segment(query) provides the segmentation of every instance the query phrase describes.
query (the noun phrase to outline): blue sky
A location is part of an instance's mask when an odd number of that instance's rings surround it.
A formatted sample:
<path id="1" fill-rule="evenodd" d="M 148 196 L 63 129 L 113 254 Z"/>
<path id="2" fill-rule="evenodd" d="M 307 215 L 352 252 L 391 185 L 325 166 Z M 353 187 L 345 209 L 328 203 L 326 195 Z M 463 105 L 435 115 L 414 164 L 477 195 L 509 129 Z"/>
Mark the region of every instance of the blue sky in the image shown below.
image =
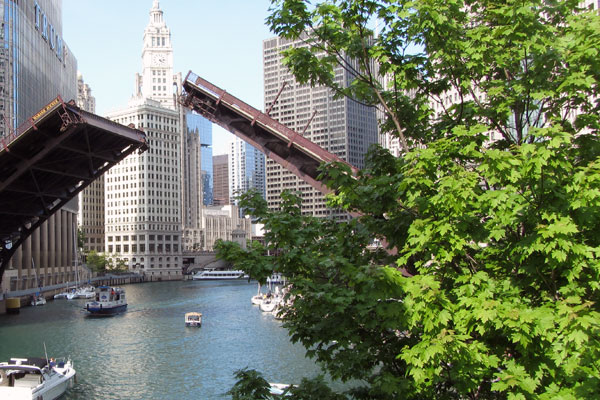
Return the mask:
<path id="1" fill-rule="evenodd" d="M 171 31 L 174 57 L 174 71 L 186 75 L 189 69 L 258 109 L 263 109 L 262 41 L 274 36 L 264 24 L 270 4 L 270 0 L 160 0 L 160 6 L 164 13 L 165 22 Z M 78 68 L 96 100 L 96 113 L 103 116 L 109 111 L 126 105 L 134 90 L 135 74 L 141 71 L 141 57 L 143 32 L 149 21 L 149 14 L 153 0 L 63 0 L 63 38 L 78 61 Z M 232 139 L 232 135 L 213 124 L 213 154 L 225 154 L 227 141 Z"/>

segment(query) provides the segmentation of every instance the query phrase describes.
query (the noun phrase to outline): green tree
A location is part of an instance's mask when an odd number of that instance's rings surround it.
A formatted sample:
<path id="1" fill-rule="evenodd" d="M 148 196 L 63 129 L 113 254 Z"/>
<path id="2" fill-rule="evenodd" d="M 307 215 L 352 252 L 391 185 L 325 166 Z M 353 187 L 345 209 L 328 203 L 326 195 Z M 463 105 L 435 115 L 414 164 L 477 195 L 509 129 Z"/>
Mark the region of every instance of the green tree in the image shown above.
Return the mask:
<path id="1" fill-rule="evenodd" d="M 106 256 L 106 265 L 107 269 L 111 272 L 117 273 L 121 273 L 128 272 L 128 267 L 124 259 L 120 254 L 114 254 Z"/>
<path id="2" fill-rule="evenodd" d="M 259 196 L 244 195 L 241 205 L 266 225 L 266 245 L 254 244 L 244 251 L 232 243 L 219 242 L 219 254 L 262 281 L 273 268 L 288 277 L 294 301 L 283 321 L 293 340 L 301 342 L 332 377 L 344 380 L 359 379 L 366 383 L 346 394 L 354 398 L 457 399 L 600 398 L 599 228 L 600 224 L 599 116 L 600 26 L 598 14 L 578 9 L 579 1 L 410 1 L 372 0 L 321 1 L 311 5 L 302 0 L 274 0 L 268 21 L 274 34 L 295 39 L 307 32 L 306 47 L 286 49 L 286 63 L 299 81 L 329 86 L 338 93 L 381 108 L 385 115 L 382 128 L 399 138 L 404 155 L 397 159 L 378 147 L 370 150 L 365 167 L 355 178 L 345 165 L 325 165 L 322 178 L 334 191 L 329 204 L 361 214 L 359 218 L 340 224 L 301 215 L 299 196 L 284 192 L 282 210 L 270 213 Z M 333 73 L 336 66 L 351 69 L 357 78 L 349 87 L 339 86 Z M 387 251 L 369 251 L 372 238 L 381 239 Z M 380 84 L 382 74 L 391 79 L 389 87 Z M 379 30 L 377 37 L 370 28 L 376 18 Z M 277 257 L 265 258 L 266 250 L 277 251 Z"/>
<path id="3" fill-rule="evenodd" d="M 82 227 L 78 227 L 77 232 L 77 246 L 79 250 L 82 250 L 84 247 L 86 241 L 86 237 L 85 234 L 81 228 Z"/>
<path id="4" fill-rule="evenodd" d="M 86 262 L 88 267 L 94 272 L 98 273 L 102 273 L 106 271 L 107 263 L 106 257 L 102 254 L 97 253 L 95 250 L 91 250 L 86 257 Z"/>

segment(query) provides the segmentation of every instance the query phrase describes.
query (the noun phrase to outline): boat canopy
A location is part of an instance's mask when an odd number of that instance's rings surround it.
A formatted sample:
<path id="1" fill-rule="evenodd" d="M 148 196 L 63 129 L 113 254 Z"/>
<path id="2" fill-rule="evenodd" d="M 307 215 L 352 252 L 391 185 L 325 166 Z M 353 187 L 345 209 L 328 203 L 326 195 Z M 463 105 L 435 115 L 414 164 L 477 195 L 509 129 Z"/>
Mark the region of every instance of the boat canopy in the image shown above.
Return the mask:
<path id="1" fill-rule="evenodd" d="M 35 367 L 41 369 L 45 367 L 49 362 L 44 358 L 13 358 L 8 362 L 0 364 L 1 367 L 5 368 L 8 366 L 16 367 L 14 366 L 23 367 Z"/>

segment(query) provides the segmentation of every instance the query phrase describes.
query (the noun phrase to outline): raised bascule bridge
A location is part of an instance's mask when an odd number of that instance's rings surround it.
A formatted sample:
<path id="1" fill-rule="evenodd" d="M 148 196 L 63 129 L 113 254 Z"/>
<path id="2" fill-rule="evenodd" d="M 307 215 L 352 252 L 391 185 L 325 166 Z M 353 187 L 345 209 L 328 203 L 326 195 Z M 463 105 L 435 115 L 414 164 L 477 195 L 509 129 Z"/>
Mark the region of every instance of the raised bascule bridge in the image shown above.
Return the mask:
<path id="1" fill-rule="evenodd" d="M 12 133 L 0 140 L 0 280 L 14 252 L 38 227 L 92 182 L 113 166 L 135 151 L 144 152 L 148 147 L 146 136 L 143 131 L 121 125 L 80 109 L 71 102 L 67 103 L 57 97 Z"/>
<path id="2" fill-rule="evenodd" d="M 234 134 L 259 150 L 268 157 L 281 165 L 309 184 L 314 188 L 325 194 L 331 191 L 318 179 L 319 173 L 318 167 L 323 163 L 338 162 L 349 165 L 354 175 L 358 170 L 340 158 L 312 142 L 301 134 L 289 128 L 270 117 L 268 114 L 286 85 L 282 86 L 270 108 L 264 112 L 259 111 L 231 94 L 189 71 L 183 83 L 184 91 L 180 98 L 180 103 Z M 216 257 L 211 260 L 204 256 L 200 264 L 214 262 Z M 196 264 L 190 271 L 200 267 Z"/>
<path id="3" fill-rule="evenodd" d="M 326 193 L 331 192 L 318 178 L 319 173 L 318 168 L 321 163 L 337 162 L 344 163 L 350 166 L 355 175 L 357 170 L 339 157 L 322 148 L 297 132 L 280 123 L 269 116 L 270 109 L 263 113 L 190 71 L 187 75 L 183 83 L 184 92 L 180 100 L 182 104 L 234 134 L 261 151 L 268 157 L 275 161 L 321 192 Z M 275 104 L 283 86 L 272 104 Z"/>

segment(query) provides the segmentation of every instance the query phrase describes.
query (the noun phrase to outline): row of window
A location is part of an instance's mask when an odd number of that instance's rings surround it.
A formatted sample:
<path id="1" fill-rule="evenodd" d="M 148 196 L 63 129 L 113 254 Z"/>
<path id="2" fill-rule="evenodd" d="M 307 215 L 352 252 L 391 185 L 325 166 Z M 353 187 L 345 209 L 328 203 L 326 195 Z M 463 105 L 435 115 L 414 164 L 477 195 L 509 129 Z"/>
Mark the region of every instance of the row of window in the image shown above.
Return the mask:
<path id="1" fill-rule="evenodd" d="M 113 248 L 115 253 L 119 254 L 123 252 L 124 253 L 129 253 L 131 248 L 131 253 L 146 253 L 146 243 L 140 243 L 138 244 L 122 244 L 124 245 L 118 244 L 114 245 L 110 244 L 107 247 L 108 253 L 113 253 Z M 171 245 L 170 243 L 164 244 L 158 244 L 150 243 L 148 246 L 148 253 L 157 253 L 159 254 L 164 253 L 168 254 L 172 252 L 177 254 L 179 251 L 179 244 L 175 243 Z"/>

